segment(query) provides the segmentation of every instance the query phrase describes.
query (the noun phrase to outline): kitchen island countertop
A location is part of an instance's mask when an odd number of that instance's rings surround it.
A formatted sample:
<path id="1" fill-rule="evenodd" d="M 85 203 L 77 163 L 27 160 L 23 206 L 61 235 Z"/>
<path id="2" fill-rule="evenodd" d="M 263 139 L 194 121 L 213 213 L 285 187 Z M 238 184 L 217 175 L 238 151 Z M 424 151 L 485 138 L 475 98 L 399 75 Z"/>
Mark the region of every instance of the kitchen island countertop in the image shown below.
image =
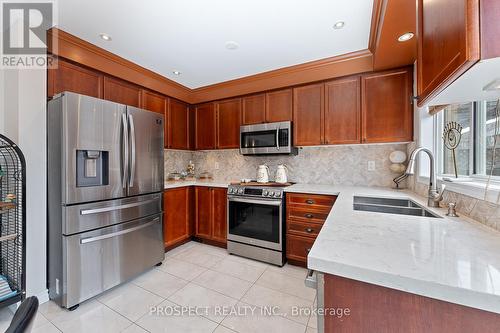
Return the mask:
<path id="1" fill-rule="evenodd" d="M 450 302 L 498 313 L 500 313 L 500 232 L 467 218 L 450 218 L 445 216 L 446 210 L 441 208 L 428 208 L 443 218 L 435 218 L 357 211 L 353 210 L 353 197 L 357 195 L 383 197 L 407 198 L 415 201 L 425 207 L 426 199 L 411 192 L 386 188 L 297 184 L 287 188 L 285 192 L 294 193 L 323 194 L 339 195 L 308 256 L 308 268 L 318 271 Z"/>

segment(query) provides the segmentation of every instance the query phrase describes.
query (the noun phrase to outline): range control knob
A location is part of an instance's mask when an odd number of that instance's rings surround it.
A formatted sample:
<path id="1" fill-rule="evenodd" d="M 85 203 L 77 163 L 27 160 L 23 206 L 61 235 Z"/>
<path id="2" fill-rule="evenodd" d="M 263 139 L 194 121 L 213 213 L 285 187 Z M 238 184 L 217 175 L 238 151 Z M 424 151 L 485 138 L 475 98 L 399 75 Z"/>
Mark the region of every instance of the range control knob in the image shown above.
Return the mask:
<path id="1" fill-rule="evenodd" d="M 244 192 L 243 188 L 239 188 L 241 189 L 238 189 L 238 194 L 243 194 Z"/>
<path id="2" fill-rule="evenodd" d="M 269 194 L 268 190 L 263 190 L 262 194 L 264 195 L 262 196 L 267 196 Z"/>
<path id="3" fill-rule="evenodd" d="M 280 197 L 281 195 L 282 194 L 278 191 L 277 190 L 274 194 L 274 197 Z"/>
<path id="4" fill-rule="evenodd" d="M 269 191 L 268 195 L 271 197 L 275 194 L 274 193 L 273 191 Z"/>
<path id="5" fill-rule="evenodd" d="M 231 194 L 233 193 L 233 188 L 228 188 L 228 193 Z"/>

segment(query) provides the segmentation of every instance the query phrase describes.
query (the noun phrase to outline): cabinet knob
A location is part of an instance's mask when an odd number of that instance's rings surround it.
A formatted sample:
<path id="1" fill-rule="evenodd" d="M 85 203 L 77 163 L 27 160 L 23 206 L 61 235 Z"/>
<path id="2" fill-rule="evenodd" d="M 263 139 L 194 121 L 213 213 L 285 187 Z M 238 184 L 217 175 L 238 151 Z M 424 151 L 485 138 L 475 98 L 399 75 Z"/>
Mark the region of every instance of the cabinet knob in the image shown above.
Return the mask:
<path id="1" fill-rule="evenodd" d="M 307 248 L 306 251 L 308 254 L 310 252 L 311 248 Z"/>
<path id="2" fill-rule="evenodd" d="M 314 217 L 314 215 L 310 213 L 308 213 L 304 215 L 305 217 L 310 219 Z"/>
<path id="3" fill-rule="evenodd" d="M 306 228 L 306 232 L 308 233 L 312 233 L 313 231 L 313 229 L 311 228 Z"/>
<path id="4" fill-rule="evenodd" d="M 308 204 L 314 204 L 314 200 L 310 199 L 307 199 L 306 202 Z"/>

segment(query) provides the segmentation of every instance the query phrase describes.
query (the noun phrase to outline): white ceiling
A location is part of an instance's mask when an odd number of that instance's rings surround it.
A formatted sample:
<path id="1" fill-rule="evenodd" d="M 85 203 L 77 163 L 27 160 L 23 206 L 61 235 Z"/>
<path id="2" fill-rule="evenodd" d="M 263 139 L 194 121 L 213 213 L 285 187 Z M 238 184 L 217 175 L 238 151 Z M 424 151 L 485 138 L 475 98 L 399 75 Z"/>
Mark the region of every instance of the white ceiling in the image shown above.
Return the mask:
<path id="1" fill-rule="evenodd" d="M 66 31 L 188 87 L 195 88 L 284 67 L 364 49 L 368 46 L 373 0 L 178 0 L 58 0 L 58 27 Z M 230 51 L 225 48 L 226 41 L 235 41 L 240 45 L 237 50 Z M 331 27 L 338 21 L 346 21 L 345 28 L 336 31 Z M 110 43 L 99 38 L 99 33 L 107 33 L 113 37 Z M 174 69 L 183 72 L 179 77 L 173 74 Z"/>

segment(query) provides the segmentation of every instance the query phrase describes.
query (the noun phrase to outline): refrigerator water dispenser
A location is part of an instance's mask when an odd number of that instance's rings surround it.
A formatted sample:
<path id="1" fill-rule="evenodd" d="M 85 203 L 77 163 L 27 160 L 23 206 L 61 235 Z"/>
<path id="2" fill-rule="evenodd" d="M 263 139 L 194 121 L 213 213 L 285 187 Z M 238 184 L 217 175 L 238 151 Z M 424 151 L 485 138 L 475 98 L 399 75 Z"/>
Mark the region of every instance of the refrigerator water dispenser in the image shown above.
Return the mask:
<path id="1" fill-rule="evenodd" d="M 77 150 L 77 164 L 76 162 L 77 170 L 76 174 L 77 176 L 77 187 L 101 186 L 109 184 L 108 173 L 109 165 L 108 160 L 109 154 L 107 151 L 87 150 Z"/>

